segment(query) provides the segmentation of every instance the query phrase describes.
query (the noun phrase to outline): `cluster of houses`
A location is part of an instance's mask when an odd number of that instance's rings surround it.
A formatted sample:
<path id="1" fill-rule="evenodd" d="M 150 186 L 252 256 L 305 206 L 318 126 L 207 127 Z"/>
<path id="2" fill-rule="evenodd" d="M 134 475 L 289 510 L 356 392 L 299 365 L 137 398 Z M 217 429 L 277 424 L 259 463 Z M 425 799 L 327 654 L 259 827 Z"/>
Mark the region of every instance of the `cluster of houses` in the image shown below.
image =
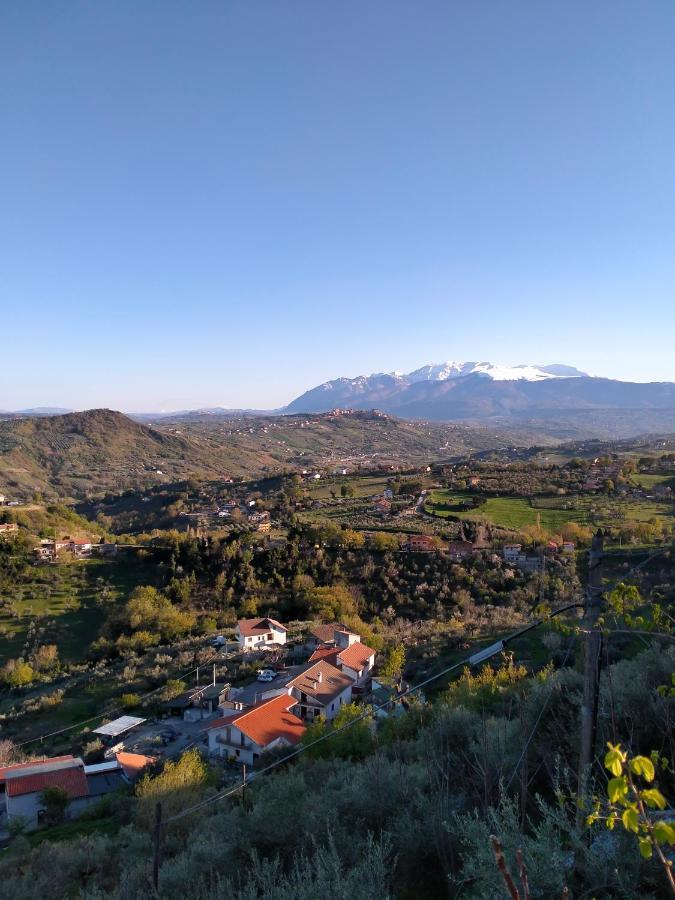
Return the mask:
<path id="1" fill-rule="evenodd" d="M 507 562 L 512 563 L 518 567 L 526 571 L 539 571 L 542 567 L 543 554 L 527 554 L 520 543 L 510 543 L 504 545 L 502 551 L 503 559 Z M 549 541 L 544 550 L 545 555 L 554 556 L 561 554 L 565 556 L 572 556 L 575 552 L 575 543 L 566 541 L 559 545 L 553 541 Z"/>
<path id="2" fill-rule="evenodd" d="M 167 702 L 164 712 L 198 724 L 196 734 L 203 734 L 210 756 L 251 766 L 266 751 L 298 745 L 310 724 L 319 720 L 332 721 L 343 707 L 355 698 L 373 695 L 383 687 L 372 677 L 375 661 L 375 650 L 362 643 L 359 636 L 340 623 L 315 626 L 307 638 L 306 649 L 310 654 L 306 664 L 281 669 L 269 683 L 236 689 L 215 682 L 215 670 L 212 684 L 193 687 Z M 124 740 L 139 729 L 146 720 L 130 716 L 123 716 L 94 730 L 105 746 L 104 761 L 87 766 L 80 757 L 69 755 L 0 767 L 0 832 L 7 832 L 13 820 L 29 831 L 38 828 L 49 814 L 48 788 L 57 788 L 67 796 L 65 819 L 76 818 L 106 794 L 131 784 L 157 758 L 126 750 Z M 287 641 L 287 628 L 275 619 L 263 617 L 239 621 L 235 630 L 240 651 L 258 651 L 282 647 Z"/>
<path id="3" fill-rule="evenodd" d="M 607 479 L 615 480 L 621 473 L 621 464 L 617 462 L 613 464 L 605 466 L 599 466 L 597 458 L 593 464 L 586 472 L 586 479 L 583 485 L 583 489 L 593 491 L 600 490 Z"/>
<path id="4" fill-rule="evenodd" d="M 453 561 L 458 562 L 467 559 L 476 554 L 481 553 L 484 548 L 478 544 L 467 541 L 453 541 L 441 545 L 438 540 L 428 535 L 420 534 L 409 534 L 407 541 L 407 549 L 411 552 L 434 552 L 440 549 L 448 555 Z"/>
<path id="5" fill-rule="evenodd" d="M 316 627 L 310 635 L 307 646 L 312 652 L 307 663 L 282 672 L 249 706 L 238 701 L 235 694 L 221 706 L 222 715 L 207 725 L 209 755 L 252 765 L 264 752 L 281 747 L 293 746 L 300 741 L 308 725 L 319 719 L 331 722 L 343 706 L 350 703 L 354 697 L 366 693 L 375 661 L 375 651 L 361 642 L 359 636 L 338 623 Z M 235 629 L 239 646 L 246 651 L 278 647 L 286 642 L 287 630 L 281 623 L 269 618 L 241 620 Z"/>
<path id="6" fill-rule="evenodd" d="M 271 530 L 270 513 L 267 511 L 260 511 L 255 508 L 255 501 L 250 501 L 243 506 L 234 500 L 230 500 L 217 510 L 217 517 L 221 519 L 230 519 L 235 511 L 238 511 L 245 520 L 251 525 L 255 526 L 257 531 L 263 533 L 267 533 Z"/>
<path id="7" fill-rule="evenodd" d="M 67 800 L 64 815 L 66 819 L 75 818 L 97 802 L 105 795 L 132 783 L 147 766 L 155 762 L 154 758 L 134 753 L 118 752 L 109 760 L 93 765 L 86 765 L 81 758 L 68 755 L 0 767 L 0 832 L 5 832 L 12 823 L 20 823 L 28 831 L 37 829 L 42 823 L 48 810 L 43 792 L 56 788 L 65 793 Z"/>
<path id="8" fill-rule="evenodd" d="M 381 494 L 374 495 L 371 499 L 372 503 L 371 509 L 371 513 L 382 518 L 386 518 L 390 516 L 392 511 L 393 491 L 389 488 L 385 488 Z"/>
<path id="9" fill-rule="evenodd" d="M 89 539 L 74 539 L 69 536 L 65 536 L 60 539 L 42 539 L 39 545 L 33 549 L 33 553 L 39 560 L 52 561 L 56 559 L 59 553 L 65 552 L 69 552 L 78 557 L 87 557 L 91 555 L 94 545 L 93 541 Z"/>

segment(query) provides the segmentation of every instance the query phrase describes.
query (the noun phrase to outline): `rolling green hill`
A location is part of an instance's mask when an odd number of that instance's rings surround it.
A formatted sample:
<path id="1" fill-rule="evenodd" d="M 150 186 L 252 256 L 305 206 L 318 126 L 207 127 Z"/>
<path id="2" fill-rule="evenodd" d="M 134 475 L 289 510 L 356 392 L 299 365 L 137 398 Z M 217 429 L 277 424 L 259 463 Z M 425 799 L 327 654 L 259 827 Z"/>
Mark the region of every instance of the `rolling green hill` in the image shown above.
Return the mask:
<path id="1" fill-rule="evenodd" d="M 15 419 L 0 422 L 0 491 L 12 497 L 25 498 L 37 490 L 46 496 L 79 497 L 99 490 L 138 488 L 163 480 L 174 480 L 192 476 L 217 477 L 227 474 L 227 467 L 214 454 L 191 439 L 161 432 L 133 421 L 120 413 L 102 409 L 56 416 Z"/>
<path id="2" fill-rule="evenodd" d="M 468 453 L 528 442 L 530 435 L 479 427 L 405 421 L 374 412 L 283 416 L 231 417 L 197 416 L 162 420 L 156 425 L 142 424 L 109 409 L 46 417 L 29 417 L 0 421 L 0 492 L 25 500 L 37 491 L 49 498 L 82 498 L 104 492 L 146 488 L 152 484 L 173 482 L 191 478 L 215 480 L 313 468 L 415 466 Z"/>

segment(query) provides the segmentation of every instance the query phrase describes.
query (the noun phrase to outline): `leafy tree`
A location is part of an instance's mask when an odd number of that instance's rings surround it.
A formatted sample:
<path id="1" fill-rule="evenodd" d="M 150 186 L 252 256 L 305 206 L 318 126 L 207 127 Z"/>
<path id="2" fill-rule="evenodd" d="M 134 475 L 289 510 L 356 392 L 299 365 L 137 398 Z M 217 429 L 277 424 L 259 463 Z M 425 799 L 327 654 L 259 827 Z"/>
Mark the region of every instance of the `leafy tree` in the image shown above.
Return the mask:
<path id="1" fill-rule="evenodd" d="M 169 679 L 161 692 L 161 697 L 162 701 L 166 702 L 178 696 L 182 693 L 187 690 L 187 684 L 183 681 L 176 679 Z"/>
<path id="2" fill-rule="evenodd" d="M 148 773 L 137 784 L 135 793 L 139 801 L 138 819 L 147 826 L 153 819 L 155 802 L 161 801 L 166 815 L 170 815 L 204 796 L 205 791 L 214 781 L 213 773 L 198 750 L 193 747 L 176 760 L 168 760 L 159 774 L 155 775 Z"/>
<path id="3" fill-rule="evenodd" d="M 162 639 L 168 641 L 183 635 L 195 627 L 195 617 L 191 614 L 183 612 L 173 606 L 169 599 L 155 588 L 148 586 L 135 588 L 123 610 L 121 619 L 122 627 L 132 633 L 143 630 L 147 633 L 156 632 L 160 634 Z"/>
<path id="4" fill-rule="evenodd" d="M 63 788 L 52 786 L 44 789 L 40 796 L 40 801 L 45 811 L 45 819 L 49 825 L 54 825 L 59 824 L 63 821 L 69 801 L 69 797 L 67 793 Z"/>
<path id="5" fill-rule="evenodd" d="M 56 645 L 41 645 L 34 654 L 32 660 L 34 668 L 40 672 L 47 672 L 58 668 L 59 664 L 58 649 Z"/>
<path id="6" fill-rule="evenodd" d="M 311 592 L 309 598 L 311 611 L 327 620 L 339 620 L 355 612 L 355 601 L 353 596 L 345 586 L 337 585 L 330 587 L 315 587 Z"/>
<path id="7" fill-rule="evenodd" d="M 35 677 L 35 673 L 32 667 L 27 663 L 22 660 L 9 660 L 5 666 L 3 673 L 3 677 L 6 683 L 12 688 L 21 687 L 27 685 L 34 681 Z"/>
<path id="8" fill-rule="evenodd" d="M 365 545 L 365 537 L 362 532 L 351 529 L 346 529 L 342 533 L 341 542 L 344 546 L 353 549 L 362 549 Z"/>
<path id="9" fill-rule="evenodd" d="M 369 711 L 365 708 L 352 703 L 342 707 L 330 724 L 321 719 L 309 727 L 303 736 L 302 743 L 309 748 L 307 752 L 315 758 L 336 756 L 346 759 L 363 759 L 372 747 L 371 726 L 372 718 L 369 714 L 355 724 L 349 725 Z M 332 735 L 315 746 L 309 746 L 326 735 Z"/>
<path id="10" fill-rule="evenodd" d="M 383 677 L 392 679 L 393 681 L 397 681 L 401 678 L 405 664 L 405 649 L 402 643 L 388 648 L 384 661 L 380 669 L 380 673 Z"/>

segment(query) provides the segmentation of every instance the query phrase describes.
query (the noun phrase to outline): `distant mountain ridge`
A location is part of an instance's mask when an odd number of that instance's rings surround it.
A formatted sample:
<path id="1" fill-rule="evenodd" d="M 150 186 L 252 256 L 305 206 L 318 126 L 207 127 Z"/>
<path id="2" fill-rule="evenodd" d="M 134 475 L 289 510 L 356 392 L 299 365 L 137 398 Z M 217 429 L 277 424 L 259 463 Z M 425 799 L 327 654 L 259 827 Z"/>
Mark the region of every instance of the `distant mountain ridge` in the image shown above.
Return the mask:
<path id="1" fill-rule="evenodd" d="M 56 416 L 17 417 L 0 421 L 0 491 L 6 495 L 26 499 L 37 491 L 50 500 L 53 496 L 81 498 L 129 489 L 138 490 L 191 478 L 215 480 L 268 475 L 308 468 L 416 465 L 455 454 L 494 449 L 508 444 L 532 444 L 532 434 L 454 424 L 406 422 L 377 412 L 361 411 L 345 414 L 244 416 L 222 418 L 209 413 L 170 418 L 150 427 L 112 410 L 98 409 Z"/>
<path id="2" fill-rule="evenodd" d="M 483 424 L 516 425 L 551 422 L 550 433 L 564 435 L 565 428 L 555 429 L 556 421 L 563 421 L 572 433 L 577 415 L 587 420 L 589 411 L 601 411 L 611 433 L 611 420 L 617 420 L 616 436 L 630 436 L 659 428 L 668 430 L 675 427 L 675 382 L 636 383 L 591 376 L 573 367 L 562 364 L 506 366 L 485 362 L 450 362 L 424 366 L 408 374 L 395 372 L 331 380 L 308 391 L 288 404 L 286 412 L 319 412 L 337 408 L 377 408 L 403 418 L 477 422 Z M 587 423 L 583 430 L 588 433 Z"/>

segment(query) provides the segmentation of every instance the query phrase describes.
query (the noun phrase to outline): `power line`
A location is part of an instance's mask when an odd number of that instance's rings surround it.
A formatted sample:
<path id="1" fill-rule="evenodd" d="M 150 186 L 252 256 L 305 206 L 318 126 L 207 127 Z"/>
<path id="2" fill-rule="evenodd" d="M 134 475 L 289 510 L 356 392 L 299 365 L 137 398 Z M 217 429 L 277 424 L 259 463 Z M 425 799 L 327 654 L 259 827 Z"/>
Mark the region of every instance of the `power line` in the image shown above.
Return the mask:
<path id="1" fill-rule="evenodd" d="M 21 747 L 57 736 L 82 727 L 105 717 L 124 710 L 124 706 L 118 706 L 111 709 L 66 727 L 42 734 L 17 744 L 16 747 Z M 579 603 L 572 603 L 555 611 L 547 617 L 525 627 L 502 641 L 504 645 L 561 613 L 573 608 L 583 606 Z M 640 563 L 636 565 L 612 585 L 604 590 L 610 590 L 645 566 L 655 557 L 671 549 L 670 547 L 662 547 L 652 553 Z M 215 653 L 197 667 L 174 677 L 181 679 L 193 674 L 219 657 L 219 653 Z M 141 701 L 146 700 L 163 689 L 162 685 L 140 696 Z M 221 658 L 225 660 L 233 658 L 236 653 Z M 433 678 L 440 677 L 444 674 L 448 674 L 449 670 L 440 673 Z M 469 664 L 468 657 L 462 664 Z M 407 695 L 402 694 L 397 700 Z M 417 689 L 424 685 L 418 685 Z"/>
<path id="2" fill-rule="evenodd" d="M 505 789 L 507 792 L 523 760 L 545 711 L 548 706 L 553 695 L 553 690 L 551 690 L 542 705 L 531 732 L 524 745 L 521 754 L 507 783 Z M 565 667 L 574 642 L 574 635 L 569 643 L 568 647 L 561 665 L 561 669 Z"/>
<path id="3" fill-rule="evenodd" d="M 46 733 L 16 744 L 17 747 L 21 747 L 56 736 L 63 734 L 124 710 L 124 706 L 117 706 L 84 720 L 54 731 Z M 173 676 L 179 680 L 188 677 L 215 660 L 219 657 L 219 653 L 215 653 L 205 661 L 189 671 Z M 142 702 L 164 689 L 165 685 L 161 685 L 140 696 L 139 699 Z M 234 653 L 228 656 L 222 657 L 224 661 L 232 658 L 238 654 Z"/>
<path id="4" fill-rule="evenodd" d="M 442 670 L 419 683 L 408 688 L 393 700 L 373 705 L 354 719 L 335 729 L 320 736 L 310 743 L 298 748 L 279 760 L 272 763 L 255 773 L 255 779 L 266 774 L 328 739 L 347 730 L 375 712 L 385 709 L 392 702 L 397 703 L 431 683 L 463 666 L 468 666 L 472 657 L 466 658 Z M 490 655 L 495 655 L 509 643 L 522 635 L 568 610 L 580 606 L 576 602 L 565 606 L 508 636 L 493 646 L 497 649 Z M 243 781 L 227 791 L 221 792 L 172 816 L 166 820 L 166 825 L 206 807 L 236 793 L 242 789 L 245 783 Z"/>
<path id="5" fill-rule="evenodd" d="M 270 772 L 326 740 L 347 730 L 375 712 L 385 709 L 391 701 L 374 705 L 349 722 L 325 734 L 256 772 L 253 777 L 257 778 Z M 494 644 L 494 652 L 490 655 L 495 655 L 514 640 L 566 611 L 576 608 L 583 607 L 584 603 L 574 602 L 561 607 L 535 622 L 529 624 Z M 243 781 L 228 790 L 219 793 L 172 816 L 165 821 L 166 825 L 218 802 L 241 791 L 247 783 Z M 473 656 L 466 658 L 411 687 L 395 698 L 393 702 L 397 703 L 431 683 L 463 666 L 470 666 Z M 551 698 L 551 693 L 540 711 L 533 730 L 524 747 L 520 758 L 507 786 L 511 783 L 547 706 Z M 626 574 L 623 578 L 628 578 L 652 559 L 670 548 L 660 548 Z M 573 644 L 573 638 L 569 645 L 563 663 L 563 667 L 567 660 Z M 610 589 L 620 582 L 617 581 Z"/>

